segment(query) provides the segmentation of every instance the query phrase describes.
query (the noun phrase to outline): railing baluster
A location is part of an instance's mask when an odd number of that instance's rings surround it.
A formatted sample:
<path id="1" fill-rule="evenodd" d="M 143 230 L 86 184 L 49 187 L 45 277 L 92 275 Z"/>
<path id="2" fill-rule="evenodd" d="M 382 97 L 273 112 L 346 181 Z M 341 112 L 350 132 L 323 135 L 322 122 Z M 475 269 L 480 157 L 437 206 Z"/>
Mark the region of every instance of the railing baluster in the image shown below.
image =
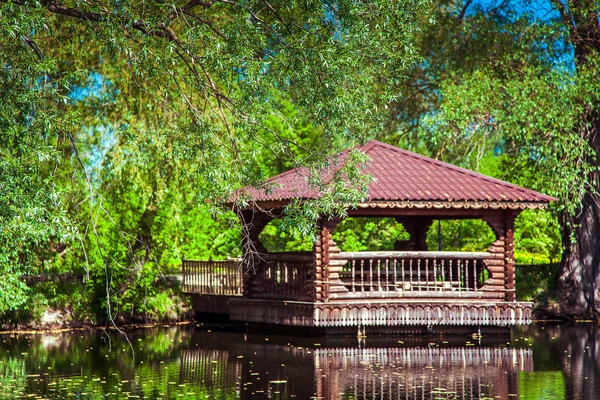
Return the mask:
<path id="1" fill-rule="evenodd" d="M 371 259 L 369 259 L 369 275 L 370 287 L 370 291 L 373 292 L 373 260 Z"/>
<path id="2" fill-rule="evenodd" d="M 402 290 L 405 290 L 405 259 L 402 259 L 401 262 L 401 274 L 402 286 Z"/>
<path id="3" fill-rule="evenodd" d="M 438 290 L 437 277 L 437 259 L 433 258 L 435 259 L 432 259 L 433 265 L 433 278 L 436 292 Z"/>
<path id="4" fill-rule="evenodd" d="M 389 259 L 385 259 L 387 260 L 384 260 L 385 266 L 385 290 L 388 291 L 390 290 L 389 279 Z"/>
<path id="5" fill-rule="evenodd" d="M 393 277 L 394 291 L 396 291 L 398 290 L 397 283 L 397 259 L 394 259 L 393 262 Z"/>
<path id="6" fill-rule="evenodd" d="M 381 283 L 381 261 L 379 258 L 377 261 L 377 275 L 378 291 L 380 291 L 382 290 Z"/>
<path id="7" fill-rule="evenodd" d="M 428 266 L 429 260 L 427 259 L 425 259 L 425 279 L 426 291 L 429 291 L 429 286 L 430 282 L 429 275 L 429 264 Z"/>
<path id="8" fill-rule="evenodd" d="M 198 279 L 199 283 L 199 287 L 201 294 L 204 290 L 204 273 L 202 267 L 201 269 L 202 263 L 203 262 L 198 262 L 196 266 L 199 272 Z"/>
<path id="9" fill-rule="evenodd" d="M 413 264 L 413 259 L 409 259 L 408 261 L 409 265 L 409 277 L 410 289 L 412 292 L 413 286 Z"/>
<path id="10" fill-rule="evenodd" d="M 364 282 L 364 259 L 361 259 L 360 262 L 361 286 L 361 292 L 364 292 L 365 283 Z"/>
<path id="11" fill-rule="evenodd" d="M 477 273 L 477 264 L 476 260 L 474 260 L 472 261 L 473 269 L 473 277 L 474 287 L 474 291 L 477 292 L 478 290 L 477 285 L 478 287 L 478 281 L 479 277 Z"/>
<path id="12" fill-rule="evenodd" d="M 420 291 L 424 290 L 423 289 L 421 285 L 421 259 L 417 259 L 417 279 L 419 290 Z"/>
<path id="13" fill-rule="evenodd" d="M 352 292 L 355 292 L 355 265 L 356 261 L 355 260 L 351 260 L 351 274 L 352 288 Z"/>
<path id="14" fill-rule="evenodd" d="M 445 287 L 445 266 L 444 259 L 442 259 L 441 262 L 442 281 L 442 290 L 445 290 L 444 285 Z"/>
<path id="15" fill-rule="evenodd" d="M 453 265 L 452 260 L 449 260 L 449 273 L 450 291 L 452 290 L 453 280 Z M 461 262 L 457 261 L 457 274 L 459 273 L 460 267 L 460 263 Z"/>
<path id="16" fill-rule="evenodd" d="M 465 290 L 469 290 L 471 289 L 470 286 L 468 270 L 468 260 L 466 260 L 465 263 Z"/>
<path id="17" fill-rule="evenodd" d="M 460 275 L 459 283 L 459 287 L 461 291 L 464 291 L 466 286 L 465 273 L 465 266 L 464 262 L 461 262 L 461 260 L 458 260 Z M 465 285 L 463 285 L 463 282 L 465 282 Z"/>

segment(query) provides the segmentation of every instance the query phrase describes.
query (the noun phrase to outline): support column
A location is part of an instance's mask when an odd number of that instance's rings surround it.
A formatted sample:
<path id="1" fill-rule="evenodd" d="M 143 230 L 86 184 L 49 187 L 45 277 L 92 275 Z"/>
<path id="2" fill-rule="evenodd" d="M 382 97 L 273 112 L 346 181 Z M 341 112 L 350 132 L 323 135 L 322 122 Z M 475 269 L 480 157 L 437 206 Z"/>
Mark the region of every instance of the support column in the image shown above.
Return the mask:
<path id="1" fill-rule="evenodd" d="M 485 217 L 484 219 L 492 229 L 496 235 L 496 239 L 487 251 L 492 253 L 492 258 L 485 261 L 488 268 L 492 273 L 492 279 L 489 280 L 489 286 L 497 286 L 505 291 L 505 301 L 515 301 L 516 297 L 515 288 L 514 253 L 514 220 L 520 211 L 508 210 L 510 211 L 499 211 L 494 215 Z"/>
<path id="2" fill-rule="evenodd" d="M 340 251 L 336 243 L 332 240 L 332 235 L 340 221 L 335 218 L 330 220 L 321 220 L 319 225 L 320 229 L 319 236 L 315 248 L 315 293 L 314 297 L 316 301 L 328 301 L 330 293 L 346 292 L 347 290 L 342 284 L 339 277 L 341 270 L 346 262 L 345 260 L 331 260 L 331 253 L 339 253 Z M 339 280 L 339 285 L 334 283 Z"/>
<path id="3" fill-rule="evenodd" d="M 504 255 L 505 259 L 505 275 L 506 301 L 516 301 L 515 280 L 514 244 L 514 221 L 518 213 L 511 212 L 509 213 L 505 213 L 505 228 L 506 232 L 505 247 L 505 251 Z"/>

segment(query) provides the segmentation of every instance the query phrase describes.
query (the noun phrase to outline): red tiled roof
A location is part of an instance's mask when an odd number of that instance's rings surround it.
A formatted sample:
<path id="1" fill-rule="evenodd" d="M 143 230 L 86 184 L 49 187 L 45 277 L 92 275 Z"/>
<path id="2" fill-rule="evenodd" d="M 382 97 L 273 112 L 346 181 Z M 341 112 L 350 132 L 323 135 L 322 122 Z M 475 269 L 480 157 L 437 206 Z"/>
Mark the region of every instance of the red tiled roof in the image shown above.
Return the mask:
<path id="1" fill-rule="evenodd" d="M 372 159 L 363 171 L 374 178 L 369 187 L 368 194 L 368 202 L 386 201 L 391 202 L 399 201 L 408 202 L 500 202 L 546 203 L 557 200 L 552 197 L 503 181 L 386 144 L 373 140 L 358 148 Z M 318 194 L 307 182 L 307 169 L 297 168 L 272 177 L 267 182 L 271 190 L 247 188 L 248 193 L 256 202 L 289 200 L 295 198 L 307 199 L 318 198 Z M 342 161 L 348 152 L 343 152 L 333 158 Z"/>

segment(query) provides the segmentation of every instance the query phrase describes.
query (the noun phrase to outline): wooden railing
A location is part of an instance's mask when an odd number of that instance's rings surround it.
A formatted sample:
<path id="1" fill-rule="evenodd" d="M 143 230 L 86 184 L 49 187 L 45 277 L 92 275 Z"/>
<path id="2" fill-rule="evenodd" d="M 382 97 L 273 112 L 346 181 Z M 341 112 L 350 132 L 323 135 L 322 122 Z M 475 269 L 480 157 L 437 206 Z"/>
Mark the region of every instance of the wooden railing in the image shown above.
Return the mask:
<path id="1" fill-rule="evenodd" d="M 240 262 L 236 260 L 216 261 L 208 261 L 190 260 L 182 259 L 182 291 L 188 293 L 211 295 L 238 296 L 242 296 L 242 270 Z"/>
<path id="2" fill-rule="evenodd" d="M 311 300 L 311 288 L 313 284 L 311 277 L 313 261 L 313 256 L 311 252 L 289 252 L 287 253 L 270 253 L 263 256 L 259 261 L 255 263 L 255 273 L 249 277 L 251 297 L 255 298 L 270 299 L 293 300 Z"/>
<path id="3" fill-rule="evenodd" d="M 349 294 L 354 292 L 358 296 L 366 292 L 372 295 L 383 294 L 391 292 L 400 292 L 408 294 L 437 295 L 444 293 L 477 292 L 483 288 L 486 281 L 491 275 L 485 266 L 484 260 L 494 256 L 490 253 L 484 252 L 395 252 L 344 252 L 332 255 L 333 259 L 346 260 L 339 274 L 340 281 Z"/>

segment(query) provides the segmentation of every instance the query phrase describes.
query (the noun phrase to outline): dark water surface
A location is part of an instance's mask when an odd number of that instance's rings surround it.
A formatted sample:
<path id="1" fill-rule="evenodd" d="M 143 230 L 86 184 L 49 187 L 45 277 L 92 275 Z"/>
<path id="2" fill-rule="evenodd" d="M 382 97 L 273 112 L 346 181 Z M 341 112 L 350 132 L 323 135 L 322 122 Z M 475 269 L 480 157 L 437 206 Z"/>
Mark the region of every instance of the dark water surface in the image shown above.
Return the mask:
<path id="1" fill-rule="evenodd" d="M 449 337 L 429 336 L 369 337 L 360 341 L 356 338 L 303 338 L 226 332 L 193 325 L 126 331 L 129 342 L 116 332 L 104 333 L 100 331 L 26 335 L 0 335 L 0 399 L 22 398 L 47 399 L 69 398 L 84 399 L 108 398 L 271 399 L 508 399 L 588 400 L 600 399 L 600 329 L 590 324 L 571 325 L 537 324 L 524 328 L 515 328 L 508 337 Z"/>

